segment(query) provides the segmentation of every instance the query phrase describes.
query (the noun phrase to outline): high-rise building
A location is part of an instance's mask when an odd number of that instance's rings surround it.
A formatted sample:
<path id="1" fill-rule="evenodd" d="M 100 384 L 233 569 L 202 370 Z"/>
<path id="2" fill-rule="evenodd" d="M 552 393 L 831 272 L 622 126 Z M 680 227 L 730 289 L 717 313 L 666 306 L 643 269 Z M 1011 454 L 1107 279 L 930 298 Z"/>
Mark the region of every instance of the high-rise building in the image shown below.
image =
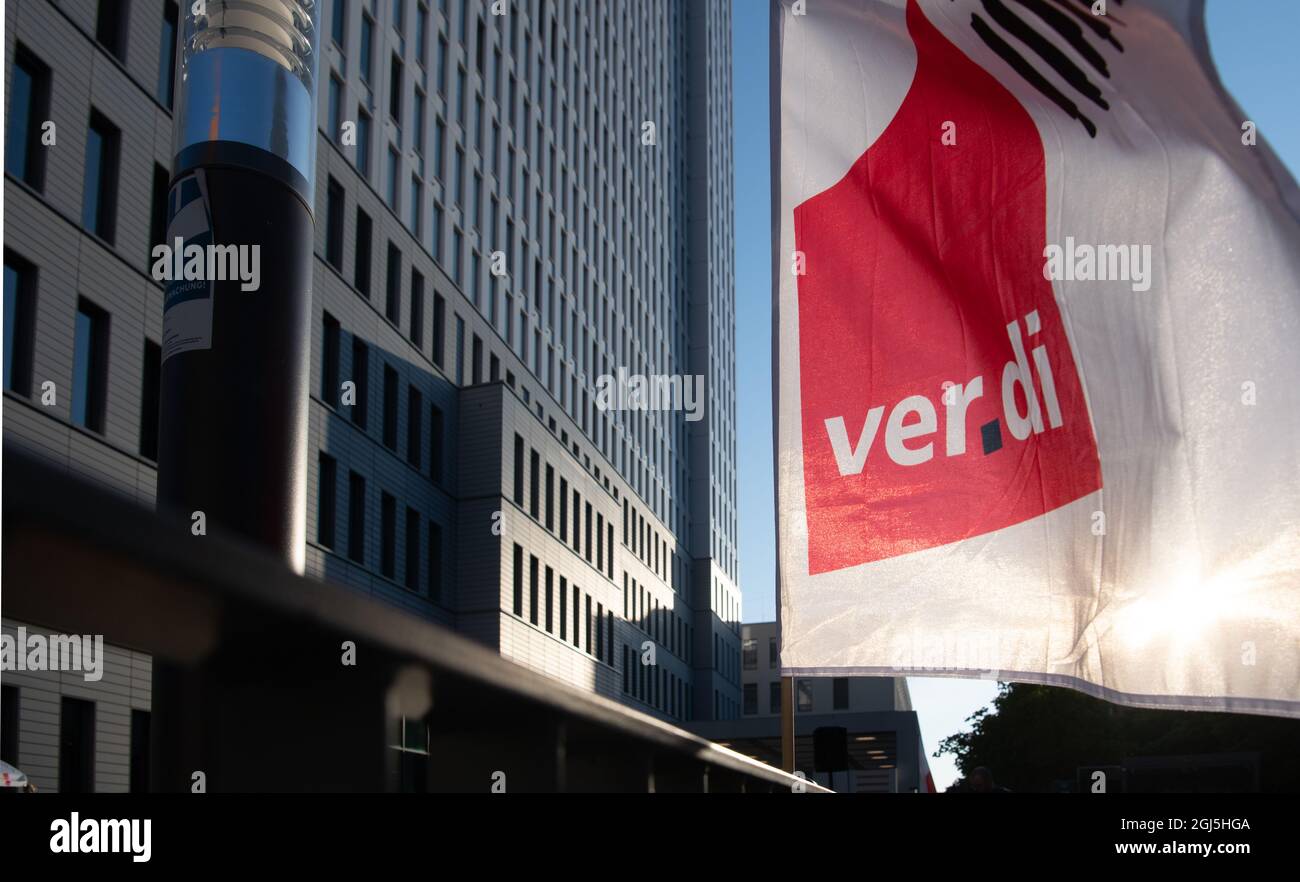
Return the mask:
<path id="1" fill-rule="evenodd" d="M 740 716 L 740 599 L 737 576 L 730 2 L 720 0 L 326 0 L 322 4 L 313 282 L 307 572 L 388 601 L 487 643 L 520 664 L 672 721 Z M 190 9 L 171 0 L 10 0 L 6 14 L 5 440 L 151 505 L 155 489 L 162 288 L 151 276 L 151 248 L 165 238 L 177 33 Z M 82 689 L 104 762 L 82 777 L 96 789 L 126 789 L 131 727 L 146 733 L 149 703 L 147 660 L 125 652 L 117 689 Z M 58 727 L 44 726 L 67 687 L 29 672 L 4 700 L 16 728 L 16 760 L 42 789 L 57 787 Z"/>

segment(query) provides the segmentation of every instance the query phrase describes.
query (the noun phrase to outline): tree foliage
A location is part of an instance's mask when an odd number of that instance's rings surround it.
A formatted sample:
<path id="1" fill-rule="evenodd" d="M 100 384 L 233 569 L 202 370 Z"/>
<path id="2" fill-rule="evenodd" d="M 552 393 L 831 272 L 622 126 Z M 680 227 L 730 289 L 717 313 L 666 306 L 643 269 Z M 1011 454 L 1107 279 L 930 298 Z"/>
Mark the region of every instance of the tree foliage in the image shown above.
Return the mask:
<path id="1" fill-rule="evenodd" d="M 1037 685 L 1003 683 L 990 709 L 982 709 L 967 719 L 968 730 L 945 737 L 935 755 L 952 754 L 963 777 L 981 765 L 993 770 L 997 784 L 1016 792 L 1050 792 L 1058 780 L 1074 780 L 1080 766 L 1117 765 L 1132 757 L 1254 752 L 1260 755 L 1260 788 L 1265 791 L 1293 792 L 1300 789 L 1300 721 L 1253 715 L 1137 709 L 1116 705 L 1070 689 Z"/>

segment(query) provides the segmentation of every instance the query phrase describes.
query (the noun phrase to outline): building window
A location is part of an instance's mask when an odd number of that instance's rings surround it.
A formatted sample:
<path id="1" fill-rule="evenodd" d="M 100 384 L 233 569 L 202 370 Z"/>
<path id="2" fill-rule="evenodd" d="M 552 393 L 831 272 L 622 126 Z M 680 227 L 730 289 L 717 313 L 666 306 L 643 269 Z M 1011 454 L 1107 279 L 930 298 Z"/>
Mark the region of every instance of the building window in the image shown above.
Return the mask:
<path id="1" fill-rule="evenodd" d="M 399 214 L 398 191 L 398 184 L 400 164 L 400 156 L 396 148 L 390 145 L 388 152 L 387 194 L 386 199 L 387 203 L 395 214 Z"/>
<path id="2" fill-rule="evenodd" d="M 390 94 L 389 109 L 390 117 L 394 123 L 400 126 L 403 83 L 403 65 L 398 55 L 394 53 L 391 57 L 390 68 Z"/>
<path id="3" fill-rule="evenodd" d="M 388 493 L 381 491 L 381 572 L 384 577 L 391 579 L 395 577 L 396 525 L 396 505 L 394 497 Z"/>
<path id="4" fill-rule="evenodd" d="M 365 517 L 366 503 L 365 499 L 366 485 L 365 479 L 354 471 L 349 473 L 348 554 L 350 559 L 358 563 L 365 564 Z"/>
<path id="5" fill-rule="evenodd" d="M 126 49 L 126 37 L 128 29 L 129 0 L 100 0 L 96 23 L 96 39 L 99 44 L 121 62 L 125 63 Z"/>
<path id="6" fill-rule="evenodd" d="M 777 637 L 769 637 L 769 669 L 777 669 L 779 665 L 779 653 Z"/>
<path id="7" fill-rule="evenodd" d="M 372 237 L 372 222 L 370 216 L 358 205 L 357 214 L 356 251 L 354 267 L 354 286 L 365 297 L 369 300 L 371 288 L 371 259 Z"/>
<path id="8" fill-rule="evenodd" d="M 458 209 L 463 205 L 463 178 L 464 152 L 458 145 L 454 153 L 454 161 L 452 185 L 452 196 L 453 202 Z"/>
<path id="9" fill-rule="evenodd" d="M 362 80 L 368 84 L 372 77 L 372 43 L 374 24 L 369 15 L 363 13 L 361 24 L 360 73 Z"/>
<path id="10" fill-rule="evenodd" d="M 395 325 L 400 325 L 401 251 L 393 241 L 388 242 L 387 262 L 386 305 L 385 310 L 386 318 Z"/>
<path id="11" fill-rule="evenodd" d="M 813 709 L 813 690 L 811 681 L 805 680 L 797 680 L 797 710 L 800 712 L 811 712 Z"/>
<path id="12" fill-rule="evenodd" d="M 345 48 L 347 12 L 347 0 L 333 0 L 331 27 L 331 37 L 333 42 L 340 50 Z"/>
<path id="13" fill-rule="evenodd" d="M 413 508 L 407 507 L 405 521 L 405 584 L 408 589 L 417 593 L 419 589 L 419 556 L 420 548 L 419 515 Z"/>
<path id="14" fill-rule="evenodd" d="M 573 501 L 572 538 L 574 552 L 580 552 L 581 512 L 580 492 L 575 488 L 572 495 Z"/>
<path id="15" fill-rule="evenodd" d="M 548 530 L 552 530 L 554 526 L 554 510 L 553 503 L 554 481 L 554 468 L 548 463 L 545 470 L 545 525 Z"/>
<path id="16" fill-rule="evenodd" d="M 436 117 L 435 121 L 434 138 L 434 166 L 433 171 L 434 177 L 441 181 L 445 179 L 445 125 L 441 117 Z M 435 259 L 437 254 L 435 249 Z"/>
<path id="17" fill-rule="evenodd" d="M 456 315 L 455 357 L 456 355 L 455 381 L 458 386 L 464 385 L 464 345 L 465 327 L 463 319 Z"/>
<path id="18" fill-rule="evenodd" d="M 173 104 L 178 16 L 178 5 L 173 2 L 166 2 L 164 6 L 163 20 L 160 33 L 159 64 L 159 73 L 157 92 L 159 102 L 170 109 Z"/>
<path id="19" fill-rule="evenodd" d="M 166 244 L 168 206 L 170 190 L 170 171 L 155 162 L 153 170 L 150 218 L 150 236 L 149 240 L 150 256 L 150 264 L 153 264 L 153 255 L 155 247 L 161 244 Z"/>
<path id="20" fill-rule="evenodd" d="M 585 529 L 584 556 L 588 563 L 592 563 L 592 507 L 590 503 L 586 503 L 585 510 Z"/>
<path id="21" fill-rule="evenodd" d="M 427 27 L 428 11 L 426 6 L 422 3 L 417 6 L 416 27 L 416 58 L 422 68 L 427 67 Z"/>
<path id="22" fill-rule="evenodd" d="M 568 487 L 567 480 L 562 477 L 560 480 L 559 495 L 559 511 L 558 515 L 559 537 L 562 542 L 566 542 L 568 531 L 567 525 L 568 509 Z"/>
<path id="23" fill-rule="evenodd" d="M 430 519 L 428 527 L 429 558 L 428 581 L 428 586 L 430 598 L 440 602 L 442 595 L 442 526 Z"/>
<path id="24" fill-rule="evenodd" d="M 146 339 L 143 352 L 140 439 L 140 455 L 155 462 L 158 457 L 159 412 L 161 355 L 161 348 L 159 344 Z"/>
<path id="25" fill-rule="evenodd" d="M 3 380 L 4 388 L 24 396 L 31 394 L 35 328 L 37 273 L 33 265 L 9 251 L 4 252 L 4 349 Z"/>
<path id="26" fill-rule="evenodd" d="M 758 683 L 745 683 L 743 686 L 743 715 L 757 715 L 758 711 Z"/>
<path id="27" fill-rule="evenodd" d="M 421 392 L 412 384 L 408 389 L 408 420 L 407 443 L 407 462 L 418 471 L 421 467 L 422 431 L 423 408 Z"/>
<path id="28" fill-rule="evenodd" d="M 150 793 L 150 749 L 151 715 L 149 711 L 132 708 L 131 713 L 129 783 L 129 793 Z"/>
<path id="29" fill-rule="evenodd" d="M 545 607 L 544 624 L 545 630 L 549 633 L 553 633 L 553 592 L 554 572 L 551 566 L 547 566 L 545 570 Z"/>
<path id="30" fill-rule="evenodd" d="M 318 503 L 317 519 L 318 523 L 318 544 L 332 549 L 335 543 L 337 463 L 333 457 L 321 452 L 319 456 Z"/>
<path id="31" fill-rule="evenodd" d="M 776 681 L 769 684 L 769 713 L 779 715 L 781 712 L 781 681 Z"/>
<path id="32" fill-rule="evenodd" d="M 443 444 L 444 422 L 443 413 L 437 405 L 431 405 L 430 412 L 431 419 L 430 436 L 430 455 L 431 477 L 435 484 L 441 484 L 443 477 Z"/>
<path id="33" fill-rule="evenodd" d="M 752 639 L 743 640 L 742 649 L 743 670 L 757 670 L 757 641 Z"/>
<path id="34" fill-rule="evenodd" d="M 849 707 L 849 678 L 833 678 L 833 710 L 847 710 Z"/>
<path id="35" fill-rule="evenodd" d="M 369 174 L 370 139 L 371 119 L 364 109 L 358 107 L 356 150 L 356 166 L 362 176 L 368 178 Z"/>
<path id="36" fill-rule="evenodd" d="M 327 194 L 326 229 L 326 261 L 341 273 L 343 269 L 343 251 L 345 192 L 343 186 L 331 175 L 328 179 Z"/>
<path id="37" fill-rule="evenodd" d="M 72 420 L 76 424 L 98 433 L 104 432 L 107 386 L 109 326 L 109 315 L 84 298 L 80 298 L 75 321 L 72 402 Z"/>
<path id="38" fill-rule="evenodd" d="M 95 704 L 91 701 L 64 696 L 61 702 L 61 714 L 59 724 L 59 792 L 63 794 L 74 793 L 89 793 L 94 791 L 95 717 Z"/>
<path id="39" fill-rule="evenodd" d="M 410 180 L 409 208 L 410 228 L 414 237 L 418 239 L 420 231 L 423 189 L 422 182 L 417 174 L 413 173 Z"/>
<path id="40" fill-rule="evenodd" d="M 331 73 L 329 80 L 328 117 L 328 132 L 330 139 L 336 143 L 341 143 L 342 127 L 342 103 L 344 99 L 344 84 L 340 78 Z"/>
<path id="41" fill-rule="evenodd" d="M 574 647 L 581 648 L 580 640 L 581 636 L 579 624 L 580 618 L 580 596 L 581 592 L 575 583 L 572 587 L 572 639 Z"/>
<path id="42" fill-rule="evenodd" d="M 386 363 L 384 367 L 383 404 L 383 444 L 393 451 L 397 451 L 398 417 L 398 391 L 399 383 L 397 371 Z"/>
<path id="43" fill-rule="evenodd" d="M 422 337 L 424 281 L 424 276 L 413 267 L 412 270 L 411 287 L 410 324 L 409 336 L 412 343 L 417 349 L 422 348 Z"/>
<path id="44" fill-rule="evenodd" d="M 514 451 L 513 496 L 515 504 L 522 508 L 524 504 L 524 463 L 523 459 L 524 443 L 521 435 L 515 434 L 514 439 Z"/>
<path id="45" fill-rule="evenodd" d="M 559 636 L 561 640 L 566 640 L 567 622 L 567 579 L 562 575 L 559 580 L 559 601 L 558 605 L 559 615 Z"/>
<path id="46" fill-rule="evenodd" d="M 529 513 L 533 519 L 538 519 L 540 511 L 539 504 L 541 478 L 540 469 L 540 458 L 537 450 L 530 449 L 530 476 Z"/>
<path id="47" fill-rule="evenodd" d="M 522 618 L 523 614 L 523 572 L 522 547 L 515 543 L 513 551 L 513 613 Z"/>
<path id="48" fill-rule="evenodd" d="M 368 424 L 368 346 L 354 335 L 352 343 L 352 379 L 355 387 L 354 392 L 355 403 L 352 407 L 352 421 L 364 431 Z"/>
<path id="49" fill-rule="evenodd" d="M 536 556 L 530 555 L 529 584 L 529 600 L 530 606 L 529 619 L 531 624 L 537 625 L 539 621 L 538 615 L 539 599 L 539 562 Z"/>
<path id="50" fill-rule="evenodd" d="M 437 87 L 437 91 L 445 100 L 446 96 L 446 61 L 448 54 L 448 44 L 445 38 L 439 36 L 438 40 L 437 71 L 436 69 Z"/>
<path id="51" fill-rule="evenodd" d="M 119 163 L 120 131 L 96 111 L 92 111 L 88 130 L 85 163 L 82 222 L 85 229 L 111 244 L 115 236 L 117 184 Z"/>
<path id="52" fill-rule="evenodd" d="M 16 44 L 9 93 L 9 108 L 5 149 L 5 169 L 7 173 L 23 181 L 37 191 L 43 190 L 45 162 L 45 149 L 41 142 L 43 124 L 49 117 L 50 87 L 50 69 L 21 44 Z"/>
<path id="53" fill-rule="evenodd" d="M 328 407 L 335 407 L 339 399 L 339 366 L 341 329 L 338 321 L 327 312 L 323 312 L 322 362 L 321 387 L 320 393 L 322 400 Z"/>
<path id="54" fill-rule="evenodd" d="M 433 330 L 433 360 L 435 365 L 441 369 L 444 365 L 445 313 L 445 298 L 435 291 L 434 296 Z"/>
<path id="55" fill-rule="evenodd" d="M 18 687 L 4 684 L 0 689 L 0 756 L 0 760 L 14 766 L 19 766 L 18 752 L 19 738 L 19 700 L 20 692 Z"/>

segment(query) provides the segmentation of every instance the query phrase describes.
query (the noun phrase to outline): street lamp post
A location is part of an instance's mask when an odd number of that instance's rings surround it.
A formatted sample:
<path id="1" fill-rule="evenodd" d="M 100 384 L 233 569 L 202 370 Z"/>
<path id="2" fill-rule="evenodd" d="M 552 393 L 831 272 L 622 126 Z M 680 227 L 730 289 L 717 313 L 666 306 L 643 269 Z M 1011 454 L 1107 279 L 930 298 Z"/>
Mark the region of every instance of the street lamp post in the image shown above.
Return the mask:
<path id="1" fill-rule="evenodd" d="M 158 488 L 158 506 L 192 521 L 238 533 L 280 555 L 299 573 L 304 565 L 307 421 L 318 46 L 317 0 L 198 0 L 187 7 L 179 57 L 172 184 L 169 195 L 167 247 L 181 253 L 173 263 L 183 278 L 168 278 L 164 301 Z"/>
<path id="2" fill-rule="evenodd" d="M 239 535 L 275 554 L 297 573 L 304 571 L 308 406 L 319 5 L 318 0 L 189 0 L 179 52 L 179 86 L 174 115 L 175 153 L 167 216 L 169 261 L 165 282 L 157 499 L 160 511 L 186 520 L 197 543 L 209 527 Z M 263 789 L 271 779 L 288 788 L 309 789 L 330 758 L 303 749 L 301 708 L 308 695 L 328 695 L 357 718 L 314 722 L 341 729 L 332 746 L 377 763 L 384 737 L 383 707 L 350 692 L 363 678 L 339 681 L 338 653 L 298 635 L 261 630 L 237 611 L 229 610 L 214 621 L 219 633 L 191 635 L 193 656 L 185 662 L 154 660 L 151 788 L 160 791 L 226 791 Z"/>

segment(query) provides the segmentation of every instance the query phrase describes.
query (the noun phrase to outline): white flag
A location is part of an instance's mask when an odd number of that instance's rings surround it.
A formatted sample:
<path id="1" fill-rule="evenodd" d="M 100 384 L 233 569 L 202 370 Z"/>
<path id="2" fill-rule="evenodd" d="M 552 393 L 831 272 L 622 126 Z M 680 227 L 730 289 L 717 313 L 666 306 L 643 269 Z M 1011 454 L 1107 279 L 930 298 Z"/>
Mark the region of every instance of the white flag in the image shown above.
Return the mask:
<path id="1" fill-rule="evenodd" d="M 1216 78 L 1196 0 L 779 0 L 774 11 L 774 138 L 779 139 L 777 455 L 783 674 L 952 675 L 1067 685 L 1127 705 L 1300 716 L 1300 190 Z"/>

